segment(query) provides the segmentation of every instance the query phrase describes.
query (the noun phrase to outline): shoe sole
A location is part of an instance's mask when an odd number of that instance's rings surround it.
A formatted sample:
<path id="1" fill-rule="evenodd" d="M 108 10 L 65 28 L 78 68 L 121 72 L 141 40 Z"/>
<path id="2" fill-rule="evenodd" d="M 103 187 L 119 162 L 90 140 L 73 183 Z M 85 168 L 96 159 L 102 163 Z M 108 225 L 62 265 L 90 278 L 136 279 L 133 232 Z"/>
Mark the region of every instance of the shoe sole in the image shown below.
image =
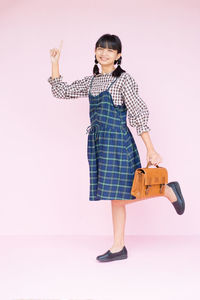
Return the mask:
<path id="1" fill-rule="evenodd" d="M 101 259 L 103 260 L 99 259 L 96 259 L 100 262 L 108 262 L 112 261 L 117 260 L 127 259 L 129 257 L 126 255 L 121 255 L 121 256 L 113 258 L 106 260 Z"/>
<path id="2" fill-rule="evenodd" d="M 181 198 L 182 204 L 182 215 L 184 213 L 185 209 L 185 203 L 184 198 L 182 194 L 180 186 L 178 182 L 175 182 L 176 189 L 178 193 L 180 198 Z"/>
<path id="3" fill-rule="evenodd" d="M 182 215 L 184 213 L 185 209 L 185 204 L 184 197 L 183 197 L 179 183 L 176 181 L 172 181 L 174 182 L 170 182 L 170 186 L 169 184 L 170 188 L 172 184 L 173 185 L 180 199 L 182 207 L 182 209 L 181 213 L 176 212 L 180 215 Z M 178 202 L 178 199 L 177 200 Z"/>

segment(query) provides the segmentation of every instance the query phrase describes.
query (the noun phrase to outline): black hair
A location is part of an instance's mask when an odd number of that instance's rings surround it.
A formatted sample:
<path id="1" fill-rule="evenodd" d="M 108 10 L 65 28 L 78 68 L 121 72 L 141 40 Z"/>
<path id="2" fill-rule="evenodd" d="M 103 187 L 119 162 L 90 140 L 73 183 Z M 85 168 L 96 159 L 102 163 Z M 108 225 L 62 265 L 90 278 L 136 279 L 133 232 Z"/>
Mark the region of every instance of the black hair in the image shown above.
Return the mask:
<path id="1" fill-rule="evenodd" d="M 117 53 L 121 53 L 122 49 L 122 45 L 120 40 L 118 36 L 109 34 L 104 34 L 98 39 L 95 46 L 95 50 L 99 47 L 105 48 L 107 47 L 110 49 L 117 50 Z M 119 59 L 114 61 L 114 64 L 118 64 L 117 68 L 112 72 L 112 74 L 114 77 L 118 77 L 122 74 L 120 73 L 127 72 L 120 67 L 120 66 L 122 58 L 122 55 Z M 95 56 L 95 64 L 93 68 L 93 73 L 94 75 L 98 75 L 99 73 L 98 60 L 97 62 L 96 55 Z"/>

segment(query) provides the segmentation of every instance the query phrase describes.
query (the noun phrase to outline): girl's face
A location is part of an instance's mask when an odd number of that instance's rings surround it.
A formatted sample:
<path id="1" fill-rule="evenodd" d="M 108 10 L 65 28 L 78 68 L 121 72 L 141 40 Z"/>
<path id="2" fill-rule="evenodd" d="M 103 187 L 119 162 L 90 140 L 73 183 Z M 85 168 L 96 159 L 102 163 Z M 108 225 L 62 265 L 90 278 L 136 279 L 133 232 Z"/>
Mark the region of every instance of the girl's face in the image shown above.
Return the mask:
<path id="1" fill-rule="evenodd" d="M 99 63 L 104 66 L 109 65 L 114 65 L 114 61 L 118 59 L 121 55 L 121 53 L 117 53 L 117 50 L 115 50 L 108 48 L 97 47 L 95 51 L 96 58 L 98 62 Z"/>

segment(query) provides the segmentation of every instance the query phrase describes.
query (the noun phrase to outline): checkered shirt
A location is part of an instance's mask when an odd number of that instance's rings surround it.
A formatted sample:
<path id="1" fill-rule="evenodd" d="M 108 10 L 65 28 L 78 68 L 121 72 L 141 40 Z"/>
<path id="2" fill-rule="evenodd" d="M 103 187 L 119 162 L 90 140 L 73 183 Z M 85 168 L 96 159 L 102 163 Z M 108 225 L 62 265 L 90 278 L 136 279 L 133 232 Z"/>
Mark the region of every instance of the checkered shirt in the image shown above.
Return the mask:
<path id="1" fill-rule="evenodd" d="M 149 111 L 147 106 L 143 99 L 139 96 L 138 91 L 138 85 L 133 77 L 128 73 L 124 71 L 116 81 L 110 88 L 110 93 L 112 97 L 114 105 L 121 105 L 125 104 L 127 108 L 128 114 L 129 123 L 132 127 L 136 127 L 137 135 L 141 135 L 142 132 L 146 132 L 151 130 L 148 124 L 149 115 Z M 89 88 L 93 75 L 87 76 L 79 80 L 76 80 L 70 84 L 63 82 L 63 76 L 61 75 L 57 78 L 48 77 L 48 81 L 51 85 L 51 90 L 54 97 L 62 99 L 70 99 L 75 98 L 88 97 Z M 116 77 L 113 76 L 111 71 L 110 73 L 96 75 L 93 81 L 91 92 L 92 95 L 96 96 L 101 92 L 107 89 L 109 85 Z"/>

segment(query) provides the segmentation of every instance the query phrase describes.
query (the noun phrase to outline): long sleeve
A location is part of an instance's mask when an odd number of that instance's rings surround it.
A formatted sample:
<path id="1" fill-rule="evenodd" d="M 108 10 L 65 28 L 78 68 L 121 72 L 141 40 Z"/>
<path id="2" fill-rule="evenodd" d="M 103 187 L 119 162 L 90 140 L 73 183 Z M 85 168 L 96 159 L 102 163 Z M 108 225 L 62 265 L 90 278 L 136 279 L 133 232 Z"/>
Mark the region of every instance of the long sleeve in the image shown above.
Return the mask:
<path id="1" fill-rule="evenodd" d="M 138 86 L 137 84 L 131 75 L 127 73 L 127 75 L 125 81 L 122 86 L 122 95 L 126 106 L 128 111 L 128 116 L 130 125 L 134 127 L 136 127 L 137 135 L 141 135 L 142 132 L 150 131 L 151 129 L 147 125 L 149 117 L 149 112 L 148 108 L 146 104 L 140 97 L 138 93 Z"/>
<path id="2" fill-rule="evenodd" d="M 54 97 L 63 99 L 67 99 L 83 97 L 88 97 L 89 87 L 92 76 L 86 76 L 82 79 L 78 80 L 76 80 L 70 84 L 66 83 L 68 82 L 63 82 L 63 77 L 61 74 L 60 77 L 52 79 L 52 77 L 50 77 L 49 76 L 48 81 L 51 85 L 51 90 Z"/>

